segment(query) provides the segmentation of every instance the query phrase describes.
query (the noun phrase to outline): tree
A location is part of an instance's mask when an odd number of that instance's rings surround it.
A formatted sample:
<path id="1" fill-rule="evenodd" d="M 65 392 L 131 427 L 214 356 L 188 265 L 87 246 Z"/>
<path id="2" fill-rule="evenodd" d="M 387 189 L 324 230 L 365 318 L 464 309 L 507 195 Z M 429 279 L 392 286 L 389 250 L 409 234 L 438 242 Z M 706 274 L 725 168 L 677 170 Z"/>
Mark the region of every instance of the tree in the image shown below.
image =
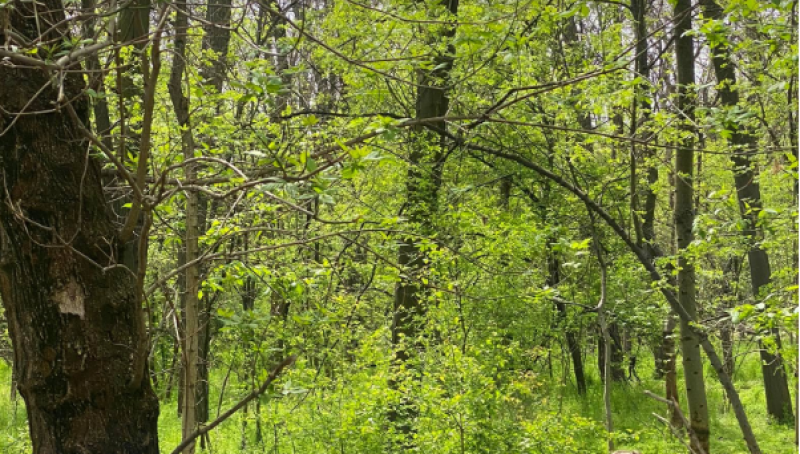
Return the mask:
<path id="1" fill-rule="evenodd" d="M 185 291 L 182 347 L 183 381 L 181 408 L 183 439 L 187 438 L 196 430 L 198 422 L 197 414 L 200 329 L 200 306 L 199 301 L 200 279 L 200 252 L 199 248 L 200 226 L 200 199 L 198 191 L 188 191 L 186 195 L 185 222 Z M 169 84 L 170 95 L 181 132 L 181 144 L 187 180 L 197 179 L 197 169 L 194 159 L 195 144 L 190 115 L 190 102 L 183 90 L 182 81 L 186 65 L 186 45 L 189 29 L 187 3 L 177 3 L 175 26 L 175 57 L 173 61 Z M 187 445 L 183 453 L 191 454 L 195 453 L 195 442 Z"/>
<path id="2" fill-rule="evenodd" d="M 692 230 L 694 222 L 694 202 L 693 189 L 694 155 L 693 127 L 695 102 L 692 92 L 695 81 L 694 39 L 689 33 L 692 29 L 691 1 L 679 0 L 674 6 L 674 14 L 676 42 L 675 47 L 677 70 L 678 96 L 678 107 L 682 113 L 685 134 L 676 151 L 675 225 L 678 251 L 678 301 L 691 318 L 681 320 L 681 344 L 683 359 L 684 374 L 691 427 L 699 440 L 701 452 L 708 453 L 710 436 L 708 409 L 702 359 L 696 332 L 690 325 L 692 319 L 697 319 L 696 287 L 695 266 L 689 252 L 689 247 L 694 238 Z"/>
<path id="3" fill-rule="evenodd" d="M 763 206 L 757 168 L 753 165 L 753 159 L 757 146 L 756 136 L 745 126 L 733 123 L 726 125 L 732 129 L 729 136 L 730 150 L 739 209 L 740 214 L 747 225 L 743 231 L 749 246 L 747 254 L 748 258 L 753 296 L 759 299 L 771 280 L 771 271 L 768 253 L 758 244 L 764 236 L 760 221 L 760 215 Z M 773 353 L 773 348 L 761 340 L 760 353 L 768 414 L 780 422 L 791 424 L 794 420 L 786 372 L 779 352 Z M 736 87 L 737 82 L 734 63 L 730 55 L 730 49 L 726 40 L 722 39 L 711 47 L 713 67 L 718 84 L 717 88 L 722 107 L 733 111 L 739 104 L 739 97 Z M 720 22 L 724 20 L 722 8 L 713 0 L 703 0 L 702 4 L 706 15 L 710 20 Z M 781 346 L 780 333 L 776 326 L 768 330 L 776 344 L 778 350 Z"/>
<path id="4" fill-rule="evenodd" d="M 114 391 L 114 402 L 134 413 L 150 395 L 133 384 L 150 385 L 168 413 L 159 418 L 161 442 L 171 452 L 310 452 L 572 453 L 622 449 L 659 452 L 702 451 L 690 421 L 680 411 L 672 329 L 679 322 L 695 376 L 707 370 L 707 405 L 733 413 L 713 420 L 714 432 L 729 433 L 735 416 L 743 437 L 714 438 L 714 451 L 787 454 L 791 428 L 767 423 L 765 401 L 743 403 L 737 388 L 759 368 L 758 337 L 773 348 L 772 328 L 786 341 L 776 351 L 787 367 L 796 368 L 795 260 L 787 247 L 797 239 L 790 190 L 796 180 L 789 110 L 797 63 L 787 51 L 793 31 L 789 3 L 727 2 L 724 19 L 675 24 L 673 4 L 639 1 L 480 2 L 340 0 L 102 3 L 86 0 L 63 4 L 63 28 L 47 26 L 51 12 L 20 28 L 0 19 L 0 70 L 39 78 L 1 77 L 26 95 L 25 103 L 0 89 L 0 119 L 0 158 L 11 148 L 10 166 L 2 165 L 0 207 L 13 227 L 0 244 L 36 270 L 33 291 L 47 292 L 40 274 L 59 271 L 62 262 L 81 272 L 77 287 L 59 278 L 69 298 L 87 288 L 80 263 L 98 263 L 114 280 L 105 288 L 133 290 L 119 324 L 105 312 L 101 320 L 122 342 L 107 345 L 125 359 L 104 370 L 107 383 L 132 383 Z M 691 35 L 728 43 L 740 104 L 725 107 L 713 82 L 712 50 L 694 54 L 695 80 L 684 76 L 692 55 L 681 53 L 681 82 L 676 84 L 676 40 Z M 730 134 L 738 130 L 759 138 L 747 154 L 762 197 L 752 238 L 732 181 Z M 3 385 L 11 370 L 0 362 L 0 452 L 30 453 L 24 419 L 9 407 Z M 751 278 L 739 272 L 753 243 L 769 254 L 770 284 L 751 297 Z M 649 379 L 645 345 L 674 352 L 655 358 L 666 375 L 666 398 L 640 392 L 663 385 Z M 47 143 L 69 151 L 67 158 L 11 162 L 29 147 Z M 0 311 L 0 347 L 9 326 L 45 312 L 6 302 L 14 310 Z M 29 201 L 59 210 L 86 235 L 52 236 L 65 222 L 47 220 Z M 68 410 L 99 403 L 94 394 L 72 406 L 88 385 L 76 379 L 68 383 Z M 616 386 L 625 377 L 623 359 L 637 357 L 642 383 Z M 80 315 L 56 307 L 62 332 L 71 337 Z M 35 346 L 21 350 L 20 374 L 35 369 Z M 21 187 L 40 168 L 56 178 Z M 186 371 L 177 400 L 172 390 L 182 362 Z M 94 428 L 78 417 L 67 428 L 75 426 Z M 72 359 L 73 344 L 57 345 Z M 19 279 L 12 261 L 6 279 Z M 22 3 L 41 13 L 47 4 Z M 34 128 L 58 139 L 33 137 Z M 690 382 L 690 410 L 698 405 Z M 68 425 L 39 424 L 50 432 Z M 59 189 L 77 180 L 79 190 Z"/>
<path id="5" fill-rule="evenodd" d="M 0 157 L 3 169 L 0 220 L 3 230 L 3 265 L 0 275 L 0 288 L 12 338 L 19 390 L 26 403 L 33 449 L 35 454 L 99 452 L 158 453 L 158 402 L 147 375 L 141 346 L 147 342 L 141 305 L 141 289 L 133 272 L 117 262 L 122 249 L 103 194 L 98 160 L 91 155 L 85 133 L 89 107 L 82 93 L 84 83 L 81 76 L 73 72 L 51 83 L 47 63 L 31 59 L 26 66 L 0 65 L 0 82 L 5 88 L 0 94 L 0 105 L 5 113 L 0 119 L 4 133 L 0 137 Z M 58 41 L 68 33 L 61 1 L 48 0 L 37 5 L 18 1 L 0 11 L 0 16 L 9 27 L 0 32 L 0 38 L 23 48 L 29 43 L 20 36 L 36 37 L 36 30 L 49 30 L 39 38 Z M 13 115 L 28 109 L 44 112 L 36 115 Z"/>
<path id="6" fill-rule="evenodd" d="M 454 49 L 447 43 L 445 52 L 437 53 L 432 62 L 432 69 L 420 69 L 418 78 L 415 110 L 417 119 L 424 121 L 412 129 L 413 139 L 406 185 L 406 198 L 405 215 L 411 225 L 418 226 L 423 233 L 433 233 L 433 220 L 438 210 L 438 199 L 442 169 L 447 153 L 447 140 L 441 133 L 446 130 L 446 124 L 441 118 L 447 115 L 449 108 L 447 89 L 448 78 L 454 62 Z M 399 246 L 397 263 L 403 268 L 403 276 L 395 289 L 391 330 L 396 374 L 403 374 L 403 368 L 410 368 L 413 375 L 415 356 L 413 352 L 420 343 L 419 338 L 426 311 L 427 297 L 424 286 L 426 263 L 426 252 L 416 238 L 405 238 Z M 413 421 L 418 411 L 405 395 L 389 414 L 389 419 L 402 439 L 400 445 L 404 451 L 413 448 Z M 439 4 L 446 9 L 443 15 L 449 22 L 458 12 L 459 0 L 448 0 Z M 452 38 L 455 32 L 454 28 L 447 27 L 441 37 L 435 36 L 430 44 L 432 49 L 439 47 L 438 38 Z M 403 379 L 393 376 L 390 386 L 401 391 Z M 437 119 L 426 123 L 427 118 Z"/>

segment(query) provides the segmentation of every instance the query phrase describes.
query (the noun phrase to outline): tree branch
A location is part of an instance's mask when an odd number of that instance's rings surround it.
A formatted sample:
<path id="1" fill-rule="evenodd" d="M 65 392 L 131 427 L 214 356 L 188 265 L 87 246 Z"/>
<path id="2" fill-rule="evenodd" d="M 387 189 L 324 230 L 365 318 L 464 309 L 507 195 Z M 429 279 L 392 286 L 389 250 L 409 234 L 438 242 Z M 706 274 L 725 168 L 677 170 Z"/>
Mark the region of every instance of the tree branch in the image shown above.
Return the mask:
<path id="1" fill-rule="evenodd" d="M 285 368 L 291 366 L 295 361 L 298 356 L 294 355 L 282 361 L 270 374 L 260 387 L 249 394 L 243 399 L 213 421 L 207 425 L 203 426 L 184 439 L 170 454 L 179 454 L 197 438 L 211 431 L 254 399 L 264 393 Z"/>

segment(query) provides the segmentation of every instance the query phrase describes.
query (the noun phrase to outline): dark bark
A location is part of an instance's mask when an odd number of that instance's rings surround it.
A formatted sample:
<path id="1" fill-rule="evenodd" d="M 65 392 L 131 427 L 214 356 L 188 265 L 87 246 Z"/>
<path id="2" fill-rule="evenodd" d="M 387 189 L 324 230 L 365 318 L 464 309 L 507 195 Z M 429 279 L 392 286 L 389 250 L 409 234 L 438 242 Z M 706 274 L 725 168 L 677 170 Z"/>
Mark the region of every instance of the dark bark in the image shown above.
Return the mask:
<path id="1" fill-rule="evenodd" d="M 572 362 L 578 394 L 584 395 L 586 391 L 586 384 L 580 345 L 575 332 L 569 325 L 567 305 L 563 303 L 556 302 L 555 304 L 558 311 L 558 324 L 561 325 L 553 328 L 557 330 L 564 329 L 568 348 Z M 561 280 L 559 271 L 560 265 L 559 261 L 554 252 L 548 246 L 548 277 L 545 284 L 551 288 L 555 288 Z M 553 243 L 553 240 L 548 243 Z"/>
<path id="2" fill-rule="evenodd" d="M 626 377 L 624 369 L 624 354 L 622 346 L 622 342 L 620 334 L 619 325 L 614 321 L 607 324 L 607 328 L 611 351 L 609 356 L 611 361 L 610 374 L 612 381 L 618 382 L 625 381 Z M 601 379 L 604 379 L 602 372 L 605 370 L 605 343 L 601 335 L 598 339 L 598 367 L 601 372 Z"/>
<path id="3" fill-rule="evenodd" d="M 692 229 L 695 217 L 693 192 L 694 188 L 694 137 L 696 133 L 693 129 L 695 101 L 693 94 L 693 86 L 695 82 L 695 68 L 694 39 L 689 33 L 692 29 L 692 12 L 691 0 L 677 0 L 674 9 L 675 52 L 677 67 L 678 97 L 678 106 L 685 118 L 682 127 L 688 134 L 679 142 L 676 153 L 675 206 L 674 211 L 678 253 L 678 302 L 689 315 L 689 319 L 681 319 L 680 328 L 684 375 L 691 428 L 697 436 L 702 452 L 708 453 L 710 438 L 708 408 L 698 336 L 689 323 L 697 318 L 695 270 L 693 261 L 686 256 L 686 251 L 694 238 Z"/>
<path id="4" fill-rule="evenodd" d="M 762 207 L 762 203 L 757 171 L 752 161 L 758 145 L 756 136 L 743 125 L 731 124 L 726 126 L 734 131 L 729 140 L 734 168 L 734 180 L 738 196 L 740 213 L 746 224 L 744 234 L 749 242 L 748 258 L 753 296 L 759 299 L 761 290 L 767 287 L 772 279 L 769 258 L 765 250 L 760 247 L 759 242 L 764 235 L 758 223 L 758 215 Z M 760 352 L 768 415 L 788 425 L 794 421 L 786 373 L 782 358 L 768 349 L 762 342 Z M 712 61 L 718 84 L 718 93 L 722 106 L 729 108 L 739 105 L 739 95 L 735 88 L 736 84 L 735 68 L 730 56 L 730 50 L 726 44 L 720 44 L 712 49 Z M 724 20 L 723 9 L 713 0 L 702 0 L 705 16 L 715 20 Z M 778 329 L 774 328 L 769 331 L 779 348 L 781 343 Z"/>
<path id="5" fill-rule="evenodd" d="M 441 184 L 441 173 L 446 153 L 447 139 L 438 131 L 446 131 L 446 122 L 438 120 L 415 127 L 412 132 L 415 142 L 409 157 L 409 167 L 406 186 L 406 216 L 410 224 L 418 226 L 422 233 L 430 233 L 432 226 L 431 220 L 437 211 L 438 190 Z M 411 362 L 415 350 L 420 347 L 418 338 L 426 311 L 425 302 L 425 289 L 420 285 L 426 269 L 425 254 L 413 238 L 402 239 L 398 252 L 398 263 L 405 271 L 395 290 L 391 333 L 395 365 L 405 365 L 407 370 L 415 368 Z M 449 111 L 449 99 L 445 88 L 454 60 L 454 47 L 448 44 L 446 52 L 436 56 L 432 63 L 434 70 L 419 70 L 416 104 L 416 119 L 444 117 Z M 419 410 L 408 396 L 404 396 L 399 403 L 394 404 L 387 415 L 396 433 L 403 439 L 394 445 L 397 450 L 414 450 L 413 423 Z M 438 39 L 451 39 L 455 34 L 454 27 L 449 27 L 432 41 L 432 47 L 436 48 Z M 452 17 L 457 14 L 458 0 L 444 0 L 443 3 Z M 403 377 L 395 376 L 390 379 L 390 387 L 398 390 L 403 381 Z M 393 373 L 399 374 L 401 369 L 397 367 Z"/>
<path id="6" fill-rule="evenodd" d="M 678 390 L 677 361 L 677 353 L 675 347 L 675 338 L 674 331 L 678 323 L 678 319 L 671 311 L 664 323 L 663 330 L 663 348 L 664 360 L 665 396 L 671 402 L 679 403 L 680 401 Z M 670 422 L 672 426 L 678 428 L 682 427 L 682 419 L 674 406 L 670 406 L 669 411 L 671 416 Z"/>
<path id="7" fill-rule="evenodd" d="M 111 128 L 110 114 L 106 98 L 102 96 L 92 99 L 92 104 L 96 135 L 98 135 L 105 146 L 109 149 L 113 149 L 113 143 L 110 136 Z M 99 94 L 105 94 L 105 89 L 104 79 L 101 73 L 97 72 L 101 67 L 99 56 L 95 53 L 91 53 L 86 60 L 86 66 L 88 71 L 92 71 L 89 77 L 89 87 Z M 95 39 L 95 18 L 88 18 L 82 23 L 83 39 Z M 82 0 L 81 4 L 84 11 L 94 12 L 95 6 L 95 0 Z"/>
<path id="8" fill-rule="evenodd" d="M 204 66 L 201 70 L 201 76 L 206 84 L 213 86 L 216 92 L 221 92 L 226 72 L 228 46 L 230 39 L 230 30 L 231 0 L 215 0 L 207 2 L 205 33 L 202 44 L 205 50 L 212 50 L 216 55 L 209 66 Z M 198 339 L 198 347 L 196 403 L 196 410 L 197 422 L 203 423 L 209 420 L 209 378 L 210 368 L 209 359 L 212 333 L 210 328 L 213 320 L 212 302 L 213 298 L 210 294 L 205 294 L 201 300 L 198 315 L 199 334 Z M 198 193 L 198 211 L 199 216 L 198 225 L 203 227 L 204 232 L 208 226 L 208 200 Z M 204 267 L 200 275 L 205 275 L 206 267 Z M 214 210 L 212 204 L 211 214 L 213 218 Z"/>
<path id="9" fill-rule="evenodd" d="M 159 403 L 148 379 L 131 381 L 138 372 L 131 369 L 138 361 L 131 356 L 147 340 L 142 328 L 144 322 L 134 274 L 113 262 L 122 249 L 104 199 L 98 163 L 88 153 L 81 131 L 88 119 L 88 102 L 79 96 L 84 86 L 82 76 L 66 75 L 63 87 L 65 99 L 74 99 L 74 118 L 67 107 L 48 113 L 15 117 L 0 115 L 0 130 L 17 121 L 0 139 L 0 163 L 4 190 L 0 195 L 0 225 L 9 241 L 4 244 L 0 269 L 0 289 L 12 339 L 19 391 L 26 403 L 34 454 L 62 454 L 107 453 L 158 454 L 157 420 Z M 43 71 L 0 65 L 0 105 L 4 112 L 21 112 L 39 89 L 49 83 L 51 77 Z M 15 1 L 12 8 L 0 11 L 14 29 L 29 37 L 38 36 L 37 29 L 44 30 L 65 19 L 61 1 L 47 0 L 38 3 L 38 18 L 31 3 Z M 49 110 L 58 99 L 58 87 L 49 86 L 26 109 Z M 58 26 L 41 38 L 60 42 L 64 29 Z M 0 30 L 0 42 L 7 39 Z"/>

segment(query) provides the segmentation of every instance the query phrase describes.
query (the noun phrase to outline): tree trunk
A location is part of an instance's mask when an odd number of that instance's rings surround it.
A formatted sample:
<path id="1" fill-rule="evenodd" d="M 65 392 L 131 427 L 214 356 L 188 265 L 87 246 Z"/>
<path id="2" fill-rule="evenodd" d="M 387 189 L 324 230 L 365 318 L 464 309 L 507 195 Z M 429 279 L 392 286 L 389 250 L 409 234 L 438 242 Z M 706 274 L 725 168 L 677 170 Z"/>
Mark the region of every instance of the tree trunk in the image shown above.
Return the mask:
<path id="1" fill-rule="evenodd" d="M 121 162 L 132 164 L 130 157 L 137 156 L 142 145 L 141 136 L 138 131 L 141 127 L 141 121 L 132 122 L 133 104 L 138 101 L 145 107 L 144 93 L 135 83 L 135 75 L 142 76 L 142 65 L 146 60 L 146 47 L 150 38 L 149 30 L 150 0 L 133 0 L 120 10 L 117 22 L 115 41 L 121 45 L 132 45 L 133 52 L 126 59 L 120 56 L 119 48 L 115 51 L 117 58 L 117 76 L 119 99 L 118 111 L 120 127 L 118 157 Z M 123 238 L 126 244 L 121 254 L 121 262 L 132 270 L 138 269 L 138 261 L 140 256 L 138 235 L 141 225 L 141 217 L 137 215 L 128 220 L 130 212 L 140 213 L 137 203 L 128 193 L 117 199 L 113 207 L 122 222 L 130 222 L 134 228 L 132 234 L 127 238 Z M 108 113 L 103 111 L 103 99 L 96 99 L 95 115 L 98 127 L 111 127 L 110 121 L 101 116 Z M 94 54 L 87 59 L 89 66 L 99 65 L 99 58 Z M 102 84 L 102 75 L 97 81 Z"/>
<path id="2" fill-rule="evenodd" d="M 663 333 L 664 337 L 663 343 L 665 360 L 665 369 L 664 373 L 665 379 L 665 398 L 677 404 L 680 402 L 678 390 L 677 363 L 677 353 L 675 349 L 674 332 L 679 319 L 672 313 L 670 313 L 664 323 Z M 683 424 L 682 419 L 678 411 L 678 407 L 671 406 L 668 410 L 670 413 L 670 422 L 673 427 L 680 428 Z"/>
<path id="3" fill-rule="evenodd" d="M 734 181 L 736 186 L 740 213 L 747 225 L 744 232 L 749 242 L 748 258 L 750 270 L 752 290 L 755 298 L 759 298 L 761 290 L 767 287 L 772 279 L 768 254 L 759 246 L 759 241 L 764 235 L 757 221 L 762 204 L 757 172 L 752 160 L 757 148 L 757 138 L 744 127 L 734 124 L 726 125 L 734 131 L 729 140 L 732 150 L 732 159 L 734 166 Z M 768 414 L 780 422 L 790 424 L 794 421 L 786 371 L 779 353 L 774 355 L 762 342 L 760 346 L 760 353 Z M 739 93 L 735 91 L 736 79 L 735 69 L 728 46 L 722 43 L 712 49 L 714 69 L 718 83 L 718 93 L 722 106 L 731 108 L 739 104 Z M 713 0 L 702 0 L 705 15 L 712 20 L 724 20 L 723 9 Z M 777 328 L 772 328 L 771 333 L 780 349 L 780 335 Z"/>
<path id="4" fill-rule="evenodd" d="M 553 327 L 555 330 L 564 329 L 568 349 L 572 360 L 573 370 L 575 376 L 577 389 L 579 395 L 584 395 L 586 391 L 586 385 L 582 357 L 579 343 L 574 332 L 569 325 L 567 305 L 563 303 L 555 303 L 558 312 L 557 325 Z M 547 287 L 555 288 L 560 281 L 560 263 L 555 253 L 550 246 L 554 241 L 552 238 L 548 243 L 547 249 L 548 269 L 548 275 L 546 282 Z"/>
<path id="5" fill-rule="evenodd" d="M 182 434 L 185 439 L 196 430 L 197 422 L 196 402 L 197 396 L 199 334 L 199 264 L 195 264 L 185 269 L 185 319 L 183 333 L 183 393 L 181 402 L 182 410 Z M 175 56 L 169 81 L 169 92 L 177 119 L 181 129 L 181 144 L 185 161 L 194 158 L 194 140 L 190 123 L 189 99 L 183 94 L 182 81 L 185 66 L 186 40 L 188 29 L 187 2 L 180 2 L 175 5 L 181 10 L 176 13 L 174 47 Z M 197 191 L 186 191 L 185 251 L 186 264 L 191 263 L 199 258 L 199 197 Z M 186 180 L 196 179 L 196 165 L 188 164 L 184 170 Z M 191 442 L 184 451 L 185 454 L 193 454 L 195 450 L 195 443 Z"/>
<path id="6" fill-rule="evenodd" d="M 391 331 L 391 338 L 394 351 L 394 372 L 389 384 L 392 389 L 400 391 L 405 381 L 403 369 L 412 370 L 416 367 L 411 362 L 415 351 L 420 345 L 418 338 L 426 311 L 424 289 L 420 286 L 426 267 L 424 251 L 419 248 L 416 239 L 408 238 L 401 241 L 398 252 L 398 264 L 405 270 L 395 290 Z M 430 233 L 432 226 L 431 219 L 437 211 L 438 192 L 441 182 L 441 174 L 446 148 L 446 138 L 439 132 L 446 130 L 446 122 L 438 120 L 413 128 L 414 147 L 409 156 L 410 165 L 407 176 L 406 191 L 407 201 L 406 216 L 410 225 L 416 226 L 424 233 Z M 454 60 L 454 47 L 449 43 L 446 50 L 433 59 L 433 70 L 420 70 L 416 99 L 416 119 L 425 119 L 445 116 L 449 109 L 449 100 L 445 88 Z M 388 418 L 398 436 L 394 449 L 405 451 L 414 449 L 414 429 L 412 424 L 419 410 L 406 393 L 389 411 Z M 452 17 L 457 14 L 459 0 L 443 0 L 442 2 Z M 455 34 L 454 27 L 447 27 L 437 38 L 451 39 Z M 438 47 L 437 39 L 432 39 L 431 45 L 433 49 Z M 435 151 L 430 152 L 432 143 Z"/>
<path id="7" fill-rule="evenodd" d="M 207 2 L 205 33 L 202 44 L 204 50 L 212 50 L 216 56 L 210 66 L 204 66 L 201 70 L 201 76 L 205 84 L 213 86 L 217 94 L 222 91 L 226 68 L 230 31 L 231 0 L 215 0 Z M 213 298 L 207 294 L 200 300 L 198 318 L 198 364 L 196 398 L 196 418 L 199 423 L 207 422 L 209 417 L 209 379 L 210 367 L 209 360 L 211 341 L 211 331 L 210 326 L 213 319 Z M 208 207 L 207 198 L 198 193 L 198 230 L 201 225 L 203 230 L 207 229 Z M 212 204 L 211 216 L 214 216 L 214 204 Z M 205 275 L 205 269 L 202 274 Z"/>
<path id="8" fill-rule="evenodd" d="M 0 65 L 0 105 L 4 112 L 49 111 L 38 115 L 0 116 L 0 129 L 10 127 L 0 138 L 0 164 L 4 191 L 0 192 L 0 224 L 6 237 L 0 267 L 0 291 L 8 320 L 20 393 L 26 404 L 34 454 L 62 454 L 105 453 L 158 454 L 158 401 L 148 378 L 132 380 L 142 372 L 132 370 L 132 364 L 141 363 L 131 356 L 147 341 L 135 275 L 110 260 L 122 251 L 103 196 L 99 165 L 88 152 L 81 132 L 88 119 L 88 103 L 79 95 L 84 87 L 82 77 L 74 73 L 64 76 L 62 99 L 75 99 L 74 106 L 50 111 L 59 98 L 58 87 L 50 86 L 36 97 L 35 93 L 50 82 L 50 75 L 40 70 Z M 64 9 L 60 1 L 44 0 L 35 4 L 18 1 L 0 13 L 13 29 L 24 30 L 48 29 L 51 24 L 64 23 Z M 67 30 L 59 25 L 40 38 L 60 42 Z M 0 42 L 15 42 L 0 30 Z M 78 116 L 72 117 L 68 110 L 74 108 Z"/>
<path id="9" fill-rule="evenodd" d="M 723 266 L 723 278 L 721 284 L 721 289 L 723 304 L 721 308 L 722 311 L 733 308 L 738 294 L 737 287 L 732 284 L 738 282 L 740 267 L 739 259 L 734 256 L 729 257 Z M 720 338 L 723 355 L 723 362 L 726 373 L 732 377 L 734 372 L 734 359 L 733 355 L 734 339 L 734 325 L 728 317 L 722 320 L 722 325 L 720 329 Z"/>
<path id="10" fill-rule="evenodd" d="M 709 420 L 702 361 L 698 337 L 688 324 L 697 317 L 694 262 L 686 255 L 687 249 L 694 239 L 692 229 L 694 220 L 693 181 L 694 168 L 693 135 L 694 107 L 695 101 L 692 94 L 695 77 L 694 41 L 692 36 L 688 34 L 692 29 L 691 13 L 692 9 L 691 0 L 677 0 L 674 10 L 675 33 L 676 37 L 675 50 L 676 54 L 678 91 L 678 107 L 685 118 L 682 124 L 688 134 L 679 144 L 676 154 L 675 224 L 678 252 L 678 302 L 689 315 L 689 320 L 682 319 L 680 324 L 684 374 L 691 427 L 697 436 L 703 452 L 709 453 Z"/>
<path id="11" fill-rule="evenodd" d="M 185 347 L 183 329 L 178 333 L 180 338 L 176 340 L 178 351 L 175 353 L 178 355 L 177 370 L 178 379 L 177 384 L 178 389 L 177 394 L 178 405 L 176 407 L 176 412 L 178 417 L 182 417 L 183 410 L 184 388 L 184 358 L 183 354 Z M 180 273 L 176 278 L 176 284 L 179 295 L 179 307 L 176 309 L 180 312 L 175 316 L 180 318 L 180 327 L 184 327 L 186 322 L 185 320 L 186 306 L 186 273 Z M 177 262 L 176 267 L 180 268 L 186 264 L 186 255 L 185 244 L 182 244 L 179 248 L 177 255 Z M 185 239 L 185 231 L 181 236 Z"/>
<path id="12" fill-rule="evenodd" d="M 607 266 L 603 257 L 602 248 L 594 223 L 596 218 L 587 205 L 587 211 L 591 219 L 592 235 L 596 256 L 600 267 L 601 281 L 601 292 L 600 299 L 596 307 L 598 320 L 603 341 L 604 349 L 603 369 L 600 371 L 603 378 L 604 388 L 603 395 L 605 419 L 607 435 L 607 445 L 609 453 L 614 450 L 614 445 L 613 434 L 614 430 L 611 400 L 612 387 L 611 366 L 611 340 L 605 315 L 605 304 L 607 297 Z"/>
<path id="13" fill-rule="evenodd" d="M 619 325 L 614 321 L 606 321 L 606 333 L 600 333 L 604 336 L 607 334 L 609 338 L 610 352 L 606 355 L 606 342 L 600 337 L 598 347 L 598 368 L 601 373 L 601 380 L 604 380 L 605 375 L 603 372 L 606 368 L 605 362 L 607 357 L 611 359 L 609 367 L 611 380 L 618 382 L 625 381 L 626 377 L 623 365 L 624 359 L 624 355 L 621 338 L 619 331 Z"/>

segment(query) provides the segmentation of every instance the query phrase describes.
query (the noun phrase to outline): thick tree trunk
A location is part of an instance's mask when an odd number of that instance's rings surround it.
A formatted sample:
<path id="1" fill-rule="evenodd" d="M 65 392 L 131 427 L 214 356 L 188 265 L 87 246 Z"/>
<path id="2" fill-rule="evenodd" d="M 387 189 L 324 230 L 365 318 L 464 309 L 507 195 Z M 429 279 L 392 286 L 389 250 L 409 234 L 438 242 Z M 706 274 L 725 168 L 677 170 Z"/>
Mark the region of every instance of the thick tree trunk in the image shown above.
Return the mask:
<path id="1" fill-rule="evenodd" d="M 732 123 L 733 134 L 729 140 L 734 168 L 734 179 L 738 196 L 740 213 L 747 225 L 744 232 L 749 242 L 748 256 L 753 294 L 758 299 L 762 289 L 769 285 L 771 278 L 771 272 L 768 254 L 759 246 L 759 241 L 763 234 L 758 224 L 758 215 L 762 206 L 757 170 L 751 160 L 757 148 L 757 138 L 743 127 Z M 760 352 L 767 407 L 770 416 L 783 423 L 792 423 L 794 419 L 785 367 L 779 354 L 774 354 L 761 342 Z M 719 84 L 718 93 L 723 106 L 731 108 L 739 104 L 739 95 L 735 89 L 736 81 L 735 66 L 731 60 L 729 47 L 723 43 L 718 45 L 712 49 L 714 70 Z M 702 0 L 705 14 L 709 19 L 724 21 L 723 9 L 713 0 Z M 780 334 L 776 328 L 771 330 L 771 334 L 775 339 L 776 343 L 780 348 Z"/>
<path id="2" fill-rule="evenodd" d="M 697 436 L 703 452 L 709 453 L 709 420 L 702 359 L 699 346 L 699 340 L 693 329 L 689 326 L 689 321 L 697 319 L 695 271 L 693 261 L 686 256 L 687 249 L 694 239 L 692 230 L 694 219 L 693 183 L 694 165 L 693 139 L 694 101 L 692 94 L 695 81 L 694 41 L 692 36 L 688 34 L 692 28 L 691 14 L 692 9 L 691 0 L 678 0 L 674 9 L 675 33 L 677 37 L 675 45 L 679 90 L 678 107 L 685 117 L 684 128 L 689 134 L 680 142 L 676 154 L 676 174 L 675 224 L 678 252 L 678 301 L 689 316 L 689 320 L 681 320 L 680 324 L 684 374 L 691 427 Z"/>
<path id="3" fill-rule="evenodd" d="M 0 270 L 0 291 L 8 319 L 19 389 L 26 403 L 34 454 L 65 454 L 104 453 L 158 454 L 157 422 L 159 405 L 147 377 L 136 382 L 133 364 L 142 363 L 131 356 L 147 340 L 143 328 L 144 323 L 134 274 L 112 261 L 121 251 L 102 191 L 99 167 L 81 137 L 81 129 L 88 119 L 88 104 L 79 96 L 84 84 L 81 76 L 67 75 L 63 81 L 64 98 L 74 100 L 78 118 L 71 118 L 68 106 L 55 112 L 15 117 L 0 115 L 0 129 L 11 128 L 0 137 L 0 165 L 3 190 L 0 194 L 0 221 L 5 237 Z M 0 65 L 0 105 L 4 112 L 49 111 L 58 99 L 58 87 L 49 87 L 36 97 L 35 93 L 50 82 L 50 76 L 41 70 Z M 37 3 L 38 15 L 31 3 L 15 1 L 10 9 L 0 11 L 14 29 L 27 31 L 44 30 L 65 19 L 61 1 L 45 0 Z M 62 27 L 56 27 L 41 39 L 61 41 Z M 0 32 L 1 42 L 14 41 Z"/>

